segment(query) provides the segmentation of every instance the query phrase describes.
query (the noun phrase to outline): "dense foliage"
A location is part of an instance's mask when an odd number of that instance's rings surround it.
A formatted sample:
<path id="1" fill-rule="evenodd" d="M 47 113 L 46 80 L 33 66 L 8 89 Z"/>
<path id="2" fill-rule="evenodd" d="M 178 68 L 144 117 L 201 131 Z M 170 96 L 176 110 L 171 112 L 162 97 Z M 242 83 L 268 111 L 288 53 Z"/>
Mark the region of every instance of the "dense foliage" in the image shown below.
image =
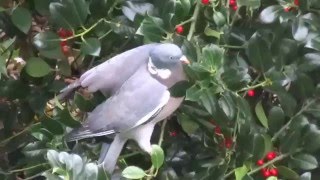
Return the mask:
<path id="1" fill-rule="evenodd" d="M 145 0 L 1 0 L 0 19 L 1 34 L 0 61 L 0 179 L 31 179 L 42 176 L 51 179 L 106 179 L 107 174 L 96 164 L 101 142 L 109 139 L 102 138 L 90 139 L 67 145 L 63 136 L 73 127 L 77 127 L 87 113 L 105 98 L 100 94 L 89 94 L 82 88 L 66 102 L 60 101 L 55 97 L 62 88 L 88 69 L 126 50 L 151 42 L 173 42 L 180 45 L 192 64 L 185 68 L 190 80 L 188 84 L 180 84 L 171 90 L 174 93 L 186 95 L 185 102 L 169 120 L 159 124 L 153 135 L 153 153 L 151 157 L 140 150 L 135 143 L 128 143 L 121 156 L 118 163 L 124 177 L 151 179 L 155 176 L 160 179 L 278 179 L 320 179 L 317 174 L 320 157 L 320 0 Z"/>

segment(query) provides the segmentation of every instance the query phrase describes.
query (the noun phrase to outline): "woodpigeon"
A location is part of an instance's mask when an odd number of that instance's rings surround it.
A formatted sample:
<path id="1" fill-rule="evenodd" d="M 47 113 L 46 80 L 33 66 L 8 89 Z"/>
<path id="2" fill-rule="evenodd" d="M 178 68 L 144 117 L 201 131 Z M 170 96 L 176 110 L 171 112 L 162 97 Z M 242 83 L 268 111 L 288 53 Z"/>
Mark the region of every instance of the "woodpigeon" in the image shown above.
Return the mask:
<path id="1" fill-rule="evenodd" d="M 155 44 L 145 45 L 125 52 L 98 66 L 88 71 L 82 75 L 79 81 L 63 90 L 64 93 L 69 91 L 75 87 L 80 86 L 86 87 L 92 92 L 99 90 L 104 93 L 111 93 L 111 97 L 96 107 L 92 112 L 88 113 L 88 117 L 81 127 L 73 130 L 66 137 L 67 141 L 72 141 L 86 138 L 116 134 L 108 150 L 106 143 L 103 145 L 99 160 L 102 164 L 105 170 L 112 174 L 122 149 L 127 140 L 131 139 L 137 142 L 141 149 L 151 154 L 151 147 L 150 140 L 155 124 L 172 114 L 179 106 L 183 102 L 183 97 L 174 97 L 170 96 L 169 88 L 178 82 L 186 80 L 182 64 L 189 63 L 179 47 L 173 44 L 165 43 L 167 44 Z"/>

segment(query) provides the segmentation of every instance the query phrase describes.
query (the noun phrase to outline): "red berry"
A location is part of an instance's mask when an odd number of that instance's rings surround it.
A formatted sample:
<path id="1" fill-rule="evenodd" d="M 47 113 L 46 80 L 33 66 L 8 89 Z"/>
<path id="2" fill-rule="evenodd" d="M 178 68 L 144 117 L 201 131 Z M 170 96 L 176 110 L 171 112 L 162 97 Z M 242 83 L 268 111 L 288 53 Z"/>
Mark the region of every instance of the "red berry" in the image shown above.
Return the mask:
<path id="1" fill-rule="evenodd" d="M 270 176 L 271 175 L 269 170 L 265 170 L 263 171 L 262 172 L 263 176 L 266 178 Z"/>
<path id="2" fill-rule="evenodd" d="M 278 176 L 278 170 L 275 168 L 273 168 L 269 170 L 271 176 Z"/>
<path id="3" fill-rule="evenodd" d="M 220 126 L 216 126 L 214 130 L 215 132 L 215 134 L 219 135 L 217 134 L 222 134 L 222 132 Z"/>
<path id="4" fill-rule="evenodd" d="M 61 48 L 63 46 L 65 46 L 67 45 L 67 41 L 61 41 L 60 44 Z"/>
<path id="5" fill-rule="evenodd" d="M 297 6 L 299 6 L 300 2 L 299 4 L 299 0 L 294 0 L 294 4 Z"/>
<path id="6" fill-rule="evenodd" d="M 58 33 L 59 37 L 64 38 L 68 37 L 67 36 L 67 31 L 65 29 L 61 28 L 58 30 Z"/>
<path id="7" fill-rule="evenodd" d="M 176 27 L 176 31 L 178 34 L 182 34 L 184 30 L 183 26 L 180 25 Z"/>
<path id="8" fill-rule="evenodd" d="M 177 132 L 175 131 L 171 131 L 173 132 L 169 132 L 169 135 L 172 137 L 176 137 L 177 136 Z"/>
<path id="9" fill-rule="evenodd" d="M 255 96 L 255 91 L 253 90 L 248 90 L 248 92 L 247 93 L 249 97 L 251 97 Z"/>
<path id="10" fill-rule="evenodd" d="M 70 47 L 66 45 L 67 46 L 61 46 L 61 49 L 64 55 L 68 55 L 70 48 Z"/>
<path id="11" fill-rule="evenodd" d="M 266 158 L 268 160 L 272 160 L 277 156 L 275 152 L 274 151 L 270 151 L 272 152 L 267 153 Z"/>
<path id="12" fill-rule="evenodd" d="M 237 4 L 236 5 L 236 0 L 230 0 L 229 5 L 232 6 L 236 6 Z"/>
<path id="13" fill-rule="evenodd" d="M 288 7 L 284 8 L 284 11 L 287 12 L 291 11 L 292 7 Z"/>
<path id="14" fill-rule="evenodd" d="M 226 138 L 225 141 L 225 146 L 228 150 L 229 149 L 233 146 L 232 145 L 233 142 L 231 138 Z"/>
<path id="15" fill-rule="evenodd" d="M 238 6 L 234 5 L 236 6 L 232 6 L 232 8 L 235 12 L 238 8 Z"/>
<path id="16" fill-rule="evenodd" d="M 73 32 L 70 30 L 66 30 L 66 33 L 67 37 L 73 36 Z"/>
<path id="17" fill-rule="evenodd" d="M 256 162 L 256 163 L 258 166 L 262 166 L 264 163 L 265 162 L 261 159 Z"/>
<path id="18" fill-rule="evenodd" d="M 202 4 L 206 5 L 210 3 L 210 0 L 202 0 Z"/>

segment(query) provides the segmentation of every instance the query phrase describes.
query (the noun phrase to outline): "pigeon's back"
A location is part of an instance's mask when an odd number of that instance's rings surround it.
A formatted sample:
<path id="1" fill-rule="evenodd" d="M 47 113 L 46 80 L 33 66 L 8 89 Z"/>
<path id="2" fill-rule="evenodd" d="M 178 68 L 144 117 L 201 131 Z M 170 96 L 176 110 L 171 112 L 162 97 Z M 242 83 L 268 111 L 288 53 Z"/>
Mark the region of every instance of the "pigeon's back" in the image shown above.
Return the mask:
<path id="1" fill-rule="evenodd" d="M 125 52 L 120 54 L 105 62 L 89 70 L 83 74 L 80 78 L 80 83 L 82 87 L 87 87 L 90 92 L 94 92 L 100 90 L 104 94 L 114 94 L 122 85 L 126 80 L 130 78 L 141 65 L 146 65 L 149 57 L 149 53 L 152 48 L 158 44 L 147 44 L 149 45 L 144 45 Z"/>
<path id="2" fill-rule="evenodd" d="M 93 92 L 100 91 L 105 95 L 111 95 L 115 93 L 121 87 L 123 83 L 133 75 L 140 66 L 146 65 L 149 57 L 149 53 L 153 48 L 159 44 L 154 43 L 141 46 L 127 51 L 120 54 L 89 70 L 82 75 L 79 80 L 76 81 L 60 91 L 59 99 L 63 99 L 67 96 L 77 88 L 81 86 L 88 89 L 89 92 Z"/>

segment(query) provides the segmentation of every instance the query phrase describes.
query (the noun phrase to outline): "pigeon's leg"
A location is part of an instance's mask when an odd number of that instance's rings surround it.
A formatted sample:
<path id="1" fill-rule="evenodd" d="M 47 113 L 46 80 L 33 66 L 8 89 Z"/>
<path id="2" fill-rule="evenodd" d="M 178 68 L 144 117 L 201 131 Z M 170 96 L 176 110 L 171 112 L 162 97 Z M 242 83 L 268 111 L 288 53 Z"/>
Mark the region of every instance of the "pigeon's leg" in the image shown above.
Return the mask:
<path id="1" fill-rule="evenodd" d="M 132 134 L 132 138 L 137 142 L 141 149 L 150 154 L 152 150 L 151 144 L 150 142 L 151 136 L 153 132 L 155 124 L 152 122 L 151 122 L 144 125 L 142 125 L 136 128 Z"/>
<path id="2" fill-rule="evenodd" d="M 105 170 L 109 173 L 112 174 L 113 170 L 114 171 L 117 161 L 118 158 L 121 152 L 123 147 L 127 140 L 126 138 L 123 138 L 119 135 L 121 134 L 117 134 L 114 139 L 110 146 L 109 150 L 108 150 L 106 155 L 102 163 L 104 170 Z"/>
<path id="3" fill-rule="evenodd" d="M 98 164 L 102 164 L 104 159 L 105 159 L 106 156 L 109 149 L 111 145 L 110 143 L 102 143 L 102 145 L 100 155 L 98 160 Z"/>

